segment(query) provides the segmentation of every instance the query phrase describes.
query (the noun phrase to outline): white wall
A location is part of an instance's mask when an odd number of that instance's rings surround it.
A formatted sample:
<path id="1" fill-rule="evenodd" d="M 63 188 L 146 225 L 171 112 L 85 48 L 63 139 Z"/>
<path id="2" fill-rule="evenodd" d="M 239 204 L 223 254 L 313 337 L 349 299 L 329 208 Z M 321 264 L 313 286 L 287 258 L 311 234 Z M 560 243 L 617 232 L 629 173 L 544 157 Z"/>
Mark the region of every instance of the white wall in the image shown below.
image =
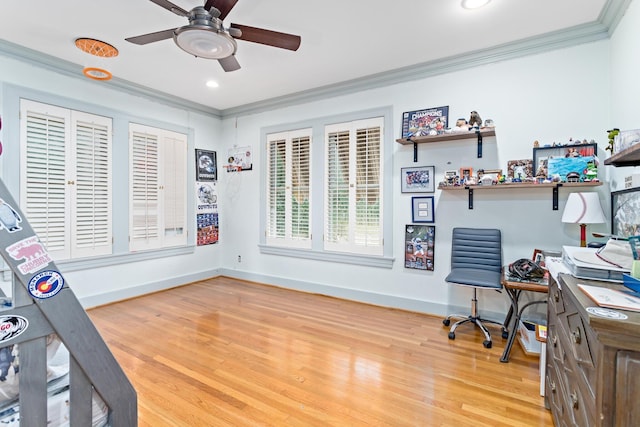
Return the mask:
<path id="1" fill-rule="evenodd" d="M 464 166 L 506 169 L 507 160 L 531 158 L 534 139 L 542 143 L 567 142 L 569 138 L 594 139 L 600 144 L 599 155 L 603 159 L 609 118 L 609 41 L 592 43 L 411 82 L 248 116 L 224 120 L 223 142 L 227 147 L 250 142 L 254 148 L 254 171 L 222 176 L 224 215 L 221 233 L 225 250 L 222 263 L 233 275 L 279 284 L 296 288 L 441 314 L 448 312 L 454 306 L 468 307 L 469 291 L 446 285 L 443 280 L 449 269 L 450 237 L 453 226 L 497 227 L 503 231 L 504 261 L 509 262 L 521 257 L 531 257 L 534 248 L 559 249 L 565 244 L 576 245 L 579 239 L 578 227 L 561 224 L 560 217 L 569 192 L 565 188 L 560 190 L 560 211 L 551 210 L 551 189 L 527 191 L 512 190 L 476 192 L 474 210 L 467 210 L 467 192 L 436 192 L 436 238 L 435 271 L 425 272 L 403 268 L 404 226 L 411 222 L 411 195 L 400 193 L 399 171 L 401 167 L 413 165 L 413 148 L 389 141 L 394 147 L 393 173 L 394 177 L 394 255 L 396 259 L 392 269 L 369 268 L 343 264 L 329 265 L 325 262 L 261 255 L 258 249 L 259 209 L 260 152 L 258 144 L 262 127 L 390 105 L 394 108 L 394 135 L 398 135 L 402 111 L 445 105 L 450 107 L 450 120 L 460 117 L 468 117 L 471 110 L 477 110 L 483 118 L 492 118 L 496 123 L 497 138 L 485 139 L 482 159 L 477 159 L 475 141 L 423 144 L 419 146 L 418 165 L 435 165 L 438 180 L 445 170 Z M 507 307 L 506 296 L 492 293 L 490 301 L 482 300 L 485 309 L 504 313 Z M 609 198 L 607 185 L 599 189 L 603 203 Z M 607 231 L 608 224 L 592 228 Z M 242 263 L 237 262 L 237 255 L 242 255 Z"/>

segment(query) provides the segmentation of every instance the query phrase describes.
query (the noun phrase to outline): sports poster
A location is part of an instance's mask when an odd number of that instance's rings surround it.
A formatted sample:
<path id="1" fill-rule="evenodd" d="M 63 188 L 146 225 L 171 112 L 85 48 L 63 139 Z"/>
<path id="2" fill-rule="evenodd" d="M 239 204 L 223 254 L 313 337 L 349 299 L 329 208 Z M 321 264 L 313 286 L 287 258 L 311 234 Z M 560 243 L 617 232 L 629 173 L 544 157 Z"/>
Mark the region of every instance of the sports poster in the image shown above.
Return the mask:
<path id="1" fill-rule="evenodd" d="M 197 181 L 195 186 L 197 205 L 197 246 L 209 245 L 217 243 L 219 238 L 219 221 L 218 214 L 217 185 L 217 181 Z"/>

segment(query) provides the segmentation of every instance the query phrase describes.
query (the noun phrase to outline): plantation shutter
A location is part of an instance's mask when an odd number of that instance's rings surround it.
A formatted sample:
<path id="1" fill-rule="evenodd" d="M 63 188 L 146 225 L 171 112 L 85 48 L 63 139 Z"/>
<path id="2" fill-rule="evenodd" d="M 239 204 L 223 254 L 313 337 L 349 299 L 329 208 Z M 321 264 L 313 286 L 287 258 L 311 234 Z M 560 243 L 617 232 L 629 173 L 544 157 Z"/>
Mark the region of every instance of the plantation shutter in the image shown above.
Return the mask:
<path id="1" fill-rule="evenodd" d="M 130 156 L 131 160 L 130 173 L 130 202 L 131 206 L 130 247 L 132 251 L 162 248 L 187 244 L 186 218 L 187 206 L 186 166 L 187 158 L 187 136 L 176 132 L 135 124 L 130 124 Z"/>
<path id="2" fill-rule="evenodd" d="M 329 248 L 336 249 L 335 244 L 347 244 L 351 239 L 349 226 L 350 222 L 350 188 L 349 184 L 350 176 L 350 140 L 348 131 L 334 131 L 327 134 L 327 150 L 326 217 L 325 240 Z"/>
<path id="3" fill-rule="evenodd" d="M 160 242 L 159 217 L 159 167 L 158 163 L 159 149 L 159 136 L 141 131 L 133 130 L 131 136 L 131 150 L 130 157 L 132 162 L 130 179 L 131 185 L 131 213 L 130 242 L 131 250 L 140 250 L 158 247 Z"/>
<path id="4" fill-rule="evenodd" d="M 293 137 L 291 147 L 291 195 L 290 199 L 291 203 L 291 238 L 295 240 L 305 240 L 310 239 L 311 235 L 310 230 L 310 214 L 309 210 L 310 200 L 310 136 L 304 136 L 302 137 Z"/>
<path id="5" fill-rule="evenodd" d="M 381 162 L 381 129 L 378 125 L 373 127 L 362 127 L 356 129 L 356 151 L 355 162 L 356 166 L 355 217 L 355 229 L 354 242 L 356 246 L 367 247 L 382 247 L 382 221 L 380 208 L 381 204 L 380 168 Z"/>
<path id="6" fill-rule="evenodd" d="M 74 257 L 105 255 L 112 253 L 111 166 L 111 123 L 109 119 L 95 117 L 85 113 L 74 112 L 73 131 L 75 138 L 75 208 L 73 225 L 73 245 Z"/>
<path id="7" fill-rule="evenodd" d="M 163 220 L 164 239 L 163 246 L 185 245 L 187 241 L 186 224 L 186 211 L 187 207 L 186 194 L 186 178 L 187 146 L 185 136 L 171 133 L 162 140 L 162 156 L 163 160 L 161 192 L 164 211 Z"/>
<path id="8" fill-rule="evenodd" d="M 286 139 L 278 139 L 268 142 L 268 193 L 267 197 L 268 203 L 268 218 L 267 237 L 284 239 L 286 227 Z"/>
<path id="9" fill-rule="evenodd" d="M 325 249 L 329 250 L 374 255 L 382 255 L 383 246 L 382 235 L 382 215 L 381 211 L 382 201 L 381 181 L 382 173 L 382 118 L 373 118 L 354 122 L 330 125 L 325 128 L 326 140 L 325 230 Z"/>
<path id="10" fill-rule="evenodd" d="M 112 253 L 111 196 L 111 158 L 112 120 L 108 118 L 21 99 L 21 205 L 32 226 L 51 256 L 57 260 L 103 255 Z"/>
<path id="11" fill-rule="evenodd" d="M 21 139 L 23 146 L 21 153 L 21 201 L 23 211 L 40 240 L 54 259 L 67 259 L 71 257 L 69 218 L 67 216 L 67 207 L 70 203 L 67 185 L 66 166 L 66 151 L 70 134 L 70 110 L 23 100 L 21 104 Z"/>
<path id="12" fill-rule="evenodd" d="M 267 135 L 267 227 L 266 231 L 267 243 L 271 244 L 295 247 L 310 247 L 311 243 L 310 191 L 311 167 L 311 130 L 306 128 L 301 130 Z"/>

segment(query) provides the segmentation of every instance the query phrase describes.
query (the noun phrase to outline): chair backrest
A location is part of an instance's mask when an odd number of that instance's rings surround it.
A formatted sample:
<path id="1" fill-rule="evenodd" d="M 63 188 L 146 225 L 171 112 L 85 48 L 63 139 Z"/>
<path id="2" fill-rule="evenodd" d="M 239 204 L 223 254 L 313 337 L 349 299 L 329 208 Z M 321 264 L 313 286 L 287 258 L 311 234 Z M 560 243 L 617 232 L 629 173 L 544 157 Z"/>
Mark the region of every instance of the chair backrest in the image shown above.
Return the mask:
<path id="1" fill-rule="evenodd" d="M 472 268 L 500 272 L 502 267 L 501 231 L 497 229 L 464 228 L 458 227 L 453 229 L 452 239 L 451 268 Z"/>

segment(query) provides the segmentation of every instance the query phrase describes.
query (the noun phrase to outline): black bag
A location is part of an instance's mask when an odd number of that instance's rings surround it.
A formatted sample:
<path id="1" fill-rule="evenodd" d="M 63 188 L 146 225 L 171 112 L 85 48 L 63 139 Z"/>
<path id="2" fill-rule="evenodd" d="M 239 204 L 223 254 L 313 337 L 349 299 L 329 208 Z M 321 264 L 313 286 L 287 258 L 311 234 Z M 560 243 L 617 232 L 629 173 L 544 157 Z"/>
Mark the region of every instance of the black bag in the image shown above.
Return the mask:
<path id="1" fill-rule="evenodd" d="M 522 258 L 515 261 L 508 266 L 510 275 L 517 277 L 524 280 L 540 279 L 544 277 L 546 271 L 536 263 L 526 258 Z"/>

